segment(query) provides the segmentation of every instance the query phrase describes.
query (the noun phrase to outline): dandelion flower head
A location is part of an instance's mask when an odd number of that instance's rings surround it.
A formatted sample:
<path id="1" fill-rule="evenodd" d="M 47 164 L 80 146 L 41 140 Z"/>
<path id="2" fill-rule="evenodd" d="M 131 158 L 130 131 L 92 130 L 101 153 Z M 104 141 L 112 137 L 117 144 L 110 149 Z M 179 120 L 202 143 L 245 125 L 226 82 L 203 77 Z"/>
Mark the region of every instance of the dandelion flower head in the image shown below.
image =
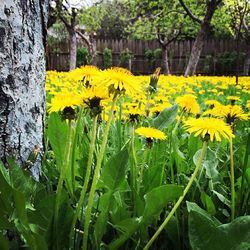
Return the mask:
<path id="1" fill-rule="evenodd" d="M 209 138 L 212 142 L 215 138 L 216 141 L 221 141 L 222 138 L 228 139 L 228 140 L 234 136 L 232 132 L 231 127 L 222 120 L 217 118 L 206 117 L 204 118 L 200 118 L 196 119 L 194 118 L 190 118 L 184 122 L 184 126 L 189 133 L 194 133 L 194 136 L 200 136 L 203 138 L 209 136 Z"/>

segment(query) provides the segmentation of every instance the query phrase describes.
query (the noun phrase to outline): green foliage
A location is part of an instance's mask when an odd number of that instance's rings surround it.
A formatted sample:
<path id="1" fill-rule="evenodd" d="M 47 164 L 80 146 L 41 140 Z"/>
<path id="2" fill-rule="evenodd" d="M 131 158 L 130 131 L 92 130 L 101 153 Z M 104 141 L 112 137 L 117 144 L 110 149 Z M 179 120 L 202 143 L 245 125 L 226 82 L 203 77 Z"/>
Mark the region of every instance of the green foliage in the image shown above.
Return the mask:
<path id="1" fill-rule="evenodd" d="M 228 151 L 228 144 L 225 140 L 209 142 L 204 158 L 200 162 L 202 139 L 186 132 L 183 123 L 188 117 L 196 117 L 182 110 L 176 104 L 164 109 L 157 116 L 143 113 L 136 122 L 129 120 L 126 112 L 130 97 L 124 95 L 119 98 L 114 114 L 116 119 L 111 124 L 107 139 L 106 148 L 101 147 L 107 126 L 107 118 L 104 113 L 98 117 L 97 133 L 92 133 L 93 119 L 88 108 L 76 107 L 76 120 L 61 120 L 61 111 L 50 113 L 46 119 L 45 147 L 40 182 L 34 181 L 29 172 L 18 166 L 12 158 L 8 158 L 5 166 L 0 163 L 0 249 L 14 249 L 27 248 L 40 250 L 51 249 L 81 249 L 84 228 L 84 221 L 90 221 L 88 243 L 87 248 L 92 249 L 142 249 L 158 229 L 168 215 L 172 216 L 152 246 L 152 249 L 168 248 L 173 249 L 224 249 L 248 249 L 250 234 L 249 204 L 250 200 L 250 178 L 249 155 L 250 148 L 249 121 L 236 121 L 233 142 L 235 169 L 235 188 L 236 196 L 235 205 L 236 211 L 234 220 L 230 219 L 231 205 L 231 194 L 230 155 Z M 204 100 L 215 99 L 225 104 L 230 103 L 225 97 L 241 90 L 242 107 L 247 110 L 247 94 L 243 84 L 238 86 L 226 83 L 230 78 L 223 78 L 225 82 L 220 82 L 217 77 L 199 82 L 198 78 L 167 77 L 160 75 L 157 92 L 148 94 L 149 76 L 143 76 L 145 95 L 141 100 L 135 99 L 132 105 L 142 105 L 144 112 L 154 102 L 160 105 L 165 103 L 165 96 L 173 104 L 176 97 L 189 91 L 196 95 L 199 102 L 205 106 Z M 153 127 L 159 129 L 167 135 L 166 140 L 158 140 L 137 136 L 134 131 L 139 127 Z M 93 204 L 90 213 L 90 219 L 86 220 L 86 210 L 91 194 L 93 194 Z M 85 183 L 87 161 L 91 151 L 93 154 L 90 163 L 90 175 Z M 93 174 L 100 155 L 103 151 L 103 160 L 97 175 Z M 77 213 L 81 192 L 86 185 L 86 192 Z M 89 191 L 95 175 L 97 185 L 93 193 Z M 224 96 L 214 92 L 215 86 L 218 91 L 224 91 Z M 91 135 L 96 139 L 90 150 Z M 61 184 L 60 197 L 58 186 L 59 179 Z M 57 86 L 54 93 L 60 90 L 61 86 Z M 186 82 L 179 86 L 178 80 Z M 81 81 L 77 89 L 82 89 Z M 241 77 L 242 82 L 249 79 Z M 183 201 L 178 203 L 183 197 L 187 205 Z M 170 82 L 165 86 L 165 79 Z M 197 174 L 194 179 L 194 168 Z M 167 94 L 162 97 L 162 91 Z M 14 240 L 10 239 L 14 234 Z"/>
<path id="2" fill-rule="evenodd" d="M 110 68 L 112 65 L 112 50 L 108 48 L 105 48 L 103 51 L 103 60 L 104 68 Z"/>
<path id="3" fill-rule="evenodd" d="M 77 51 L 77 59 L 76 63 L 77 67 L 84 65 L 86 65 L 90 64 L 92 59 L 90 54 L 89 53 L 87 48 L 83 47 L 84 48 L 78 48 Z"/>
<path id="4" fill-rule="evenodd" d="M 236 70 L 237 58 L 237 53 L 238 52 L 235 51 L 231 52 L 227 52 L 219 53 L 215 55 L 208 55 L 205 57 L 204 68 L 204 72 L 208 75 L 221 75 L 225 74 L 227 75 L 231 75 L 235 74 Z M 239 56 L 239 64 L 242 66 L 246 57 L 246 53 L 240 51 Z"/>
<path id="5" fill-rule="evenodd" d="M 178 107 L 179 106 L 175 105 L 169 108 L 164 109 L 152 122 L 153 127 L 157 128 L 158 129 L 162 130 L 166 128 L 172 124 L 175 120 L 177 115 Z"/>
<path id="6" fill-rule="evenodd" d="M 250 216 L 245 216 L 239 217 L 230 223 L 226 224 L 222 224 L 213 217 L 200 208 L 194 203 L 187 202 L 189 214 L 189 234 L 190 244 L 193 249 L 199 249 L 210 250 L 208 249 L 223 250 L 230 249 L 245 250 L 249 249 L 250 245 Z"/>
<path id="7" fill-rule="evenodd" d="M 161 48 L 157 48 L 153 50 L 151 49 L 149 49 L 147 48 L 144 53 L 147 60 L 152 61 L 150 62 L 154 62 L 156 60 L 161 59 L 162 55 L 162 50 Z"/>
<path id="8" fill-rule="evenodd" d="M 122 67 L 128 68 L 129 66 L 129 64 L 134 57 L 133 53 L 128 49 L 124 49 L 126 50 L 121 51 L 120 55 L 120 59 L 119 66 Z"/>

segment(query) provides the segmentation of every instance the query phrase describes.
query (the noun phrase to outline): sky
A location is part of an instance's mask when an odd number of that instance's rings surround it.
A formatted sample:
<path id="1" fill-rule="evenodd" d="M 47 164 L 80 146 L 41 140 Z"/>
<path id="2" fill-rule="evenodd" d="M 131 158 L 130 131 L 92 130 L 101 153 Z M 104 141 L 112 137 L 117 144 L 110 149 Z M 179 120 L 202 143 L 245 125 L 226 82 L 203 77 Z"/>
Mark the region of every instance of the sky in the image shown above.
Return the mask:
<path id="1" fill-rule="evenodd" d="M 79 8 L 80 7 L 84 6 L 88 7 L 92 5 L 95 1 L 96 0 L 65 0 L 65 2 L 67 2 L 70 6 L 71 7 Z"/>

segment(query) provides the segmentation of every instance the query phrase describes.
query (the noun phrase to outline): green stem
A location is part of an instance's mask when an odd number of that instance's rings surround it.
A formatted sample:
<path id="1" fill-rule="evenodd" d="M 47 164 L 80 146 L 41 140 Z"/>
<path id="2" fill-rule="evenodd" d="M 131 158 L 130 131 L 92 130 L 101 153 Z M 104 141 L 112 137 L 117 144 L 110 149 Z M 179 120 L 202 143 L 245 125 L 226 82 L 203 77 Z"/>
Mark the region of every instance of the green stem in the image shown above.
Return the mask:
<path id="1" fill-rule="evenodd" d="M 194 200 L 196 192 L 198 185 L 197 184 L 199 184 L 202 176 L 203 174 L 204 168 L 202 168 L 198 177 L 197 182 L 197 183 L 194 188 L 193 192 L 192 193 L 192 200 Z M 213 185 L 212 183 L 211 185 Z"/>
<path id="2" fill-rule="evenodd" d="M 137 160 L 135 151 L 134 138 L 134 126 L 132 126 L 131 144 L 131 151 L 132 155 L 131 164 L 131 180 L 132 198 L 134 206 L 134 215 L 136 215 L 137 207 L 136 200 L 137 182 Z"/>
<path id="3" fill-rule="evenodd" d="M 150 151 L 150 147 L 146 145 L 146 148 L 143 155 L 143 160 L 139 170 L 138 184 L 137 189 L 139 195 L 141 185 L 143 180 L 143 174 L 145 166 L 145 165 L 147 162 L 148 156 Z"/>
<path id="4" fill-rule="evenodd" d="M 176 132 L 182 120 L 182 118 L 185 112 L 183 110 L 180 115 L 179 119 L 175 125 L 175 126 L 172 132 L 172 135 L 176 135 Z"/>
<path id="5" fill-rule="evenodd" d="M 234 178 L 235 180 L 234 175 L 234 167 L 233 150 L 233 146 L 232 137 L 230 140 L 230 167 L 231 183 L 231 220 L 234 220 L 235 216 L 235 193 Z"/>
<path id="6" fill-rule="evenodd" d="M 112 120 L 114 115 L 113 113 L 115 106 L 117 98 L 118 97 L 114 97 L 112 106 L 110 111 L 109 118 L 104 131 L 103 138 L 99 153 L 97 157 L 97 161 L 95 169 L 92 183 L 89 195 L 89 198 L 86 211 L 85 218 L 84 228 L 83 241 L 82 249 L 85 250 L 87 249 L 88 235 L 89 228 L 91 216 L 91 211 L 93 206 L 94 200 L 94 196 L 97 184 L 101 166 L 105 151 L 109 132 Z"/>
<path id="7" fill-rule="evenodd" d="M 177 155 L 177 146 L 179 145 L 176 145 L 178 140 L 177 134 L 177 130 L 182 120 L 183 116 L 185 112 L 184 110 L 183 110 L 180 115 L 179 119 L 175 125 L 175 126 L 172 132 L 172 143 L 171 145 L 173 149 L 173 153 L 171 155 L 171 175 L 172 183 L 174 183 L 174 165 L 176 166 L 176 170 L 177 174 L 176 173 L 177 178 L 177 182 L 179 185 L 179 167 Z"/>
<path id="8" fill-rule="evenodd" d="M 184 198 L 188 192 L 193 183 L 200 168 L 203 160 L 205 156 L 207 147 L 207 143 L 206 140 L 203 144 L 203 145 L 200 157 L 198 161 L 195 169 L 186 187 L 183 192 L 182 196 L 180 196 L 180 197 L 164 221 L 160 226 L 156 232 L 144 248 L 144 250 L 150 249 L 149 248 L 156 239 L 161 232 L 167 224 L 180 205 Z"/>
<path id="9" fill-rule="evenodd" d="M 81 121 L 83 110 L 84 109 L 81 109 L 78 116 L 75 132 L 73 140 L 72 150 L 71 165 L 71 173 L 72 189 L 72 196 L 74 196 L 75 190 L 75 166 L 76 150 L 77 146 L 78 138 L 80 127 Z"/>
<path id="10" fill-rule="evenodd" d="M 248 205 L 247 207 L 250 192 L 250 190 L 246 191 L 244 198 L 243 204 L 242 206 L 243 210 L 242 208 L 243 212 L 245 209 L 246 214 L 247 212 Z"/>
<path id="11" fill-rule="evenodd" d="M 93 120 L 93 125 L 92 132 L 90 140 L 90 144 L 89 149 L 88 159 L 85 177 L 84 180 L 83 188 L 82 188 L 80 196 L 76 210 L 72 223 L 70 233 L 70 238 L 71 238 L 73 231 L 83 203 L 88 185 L 89 183 L 91 171 L 91 167 L 93 162 L 93 158 L 94 154 L 96 137 L 97 125 L 97 120 L 98 116 L 96 115 Z"/>
<path id="12" fill-rule="evenodd" d="M 248 162 L 248 158 L 250 154 L 250 134 L 248 134 L 248 137 L 247 141 L 245 154 L 243 162 L 242 172 L 241 185 L 240 196 L 240 200 L 239 198 L 241 205 L 242 205 L 244 199 L 243 197 L 245 193 L 244 191 L 245 189 L 245 182 L 247 166 Z M 243 207 L 241 206 L 241 211 Z"/>
<path id="13" fill-rule="evenodd" d="M 63 184 L 69 163 L 70 156 L 71 152 L 72 136 L 72 127 L 71 120 L 69 120 L 69 125 L 67 139 L 64 152 L 64 160 L 60 170 L 60 175 L 57 187 L 56 195 L 55 208 L 55 212 L 54 223 L 55 233 L 57 236 L 57 226 L 58 220 L 59 210 L 61 199 Z M 58 239 L 56 240 L 57 244 L 58 244 Z"/>

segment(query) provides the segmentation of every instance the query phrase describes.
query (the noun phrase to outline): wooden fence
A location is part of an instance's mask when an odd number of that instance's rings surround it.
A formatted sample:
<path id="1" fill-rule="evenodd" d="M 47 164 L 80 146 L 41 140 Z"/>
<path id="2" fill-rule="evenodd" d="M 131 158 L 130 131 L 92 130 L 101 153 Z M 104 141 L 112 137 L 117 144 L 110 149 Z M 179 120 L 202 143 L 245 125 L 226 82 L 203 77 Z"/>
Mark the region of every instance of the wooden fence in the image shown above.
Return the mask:
<path id="1" fill-rule="evenodd" d="M 153 72 L 155 68 L 162 65 L 162 59 L 148 60 L 145 55 L 146 49 L 154 50 L 161 47 L 157 41 L 118 40 L 106 40 L 98 39 L 96 42 L 97 51 L 96 62 L 97 67 L 103 68 L 103 51 L 106 47 L 112 50 L 112 66 L 119 66 L 121 51 L 128 49 L 133 53 L 134 57 L 132 61 L 132 72 L 135 74 L 149 74 Z M 236 63 L 235 40 L 218 40 L 212 39 L 205 42 L 197 68 L 196 74 L 229 75 L 234 74 L 236 70 Z M 193 40 L 186 40 L 184 41 L 178 41 L 174 42 L 169 45 L 169 58 L 170 70 L 172 74 L 183 74 L 193 45 Z M 56 45 L 56 52 L 55 53 L 55 46 L 48 49 L 47 58 L 47 69 L 52 70 L 68 70 L 69 64 L 69 53 L 67 44 L 63 43 Z M 243 41 L 239 44 L 241 54 L 240 59 L 240 72 L 243 73 L 244 57 L 250 50 L 250 45 Z M 78 47 L 84 47 L 83 43 L 79 41 L 78 43 Z"/>

